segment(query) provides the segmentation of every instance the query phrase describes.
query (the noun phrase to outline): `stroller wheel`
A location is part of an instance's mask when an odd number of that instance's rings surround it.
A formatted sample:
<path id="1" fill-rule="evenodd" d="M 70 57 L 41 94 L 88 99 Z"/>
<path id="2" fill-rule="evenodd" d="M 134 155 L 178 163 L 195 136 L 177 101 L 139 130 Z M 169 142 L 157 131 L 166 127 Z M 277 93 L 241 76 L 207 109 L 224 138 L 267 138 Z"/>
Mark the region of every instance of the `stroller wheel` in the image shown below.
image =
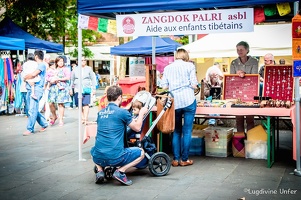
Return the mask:
<path id="1" fill-rule="evenodd" d="M 150 157 L 149 162 L 149 169 L 151 173 L 155 176 L 165 176 L 169 171 L 171 166 L 171 162 L 170 158 L 166 153 L 162 152 L 157 152 Z"/>
<path id="2" fill-rule="evenodd" d="M 97 168 L 98 167 L 94 166 L 93 170 L 95 174 L 98 172 Z"/>
<path id="3" fill-rule="evenodd" d="M 105 177 L 107 180 L 111 180 L 113 176 L 114 171 L 115 173 L 116 167 L 106 167 L 104 170 Z"/>

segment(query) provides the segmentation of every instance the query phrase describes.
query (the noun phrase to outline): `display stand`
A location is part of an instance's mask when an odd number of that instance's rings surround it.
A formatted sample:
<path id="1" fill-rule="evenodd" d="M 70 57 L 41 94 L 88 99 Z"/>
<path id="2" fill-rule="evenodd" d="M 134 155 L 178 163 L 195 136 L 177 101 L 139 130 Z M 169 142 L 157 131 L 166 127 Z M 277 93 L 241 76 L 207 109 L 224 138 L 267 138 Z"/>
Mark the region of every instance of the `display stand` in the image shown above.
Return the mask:
<path id="1" fill-rule="evenodd" d="M 224 75 L 223 95 L 223 99 L 239 99 L 244 102 L 249 102 L 254 100 L 254 96 L 258 96 L 259 92 L 259 75 L 257 74 L 246 74 L 244 78 L 238 77 L 240 76 L 235 74 L 232 74 L 228 75 Z"/>
<path id="2" fill-rule="evenodd" d="M 266 65 L 265 67 L 264 74 L 263 95 L 263 96 L 270 97 L 275 100 L 279 100 L 288 101 L 292 102 L 293 101 L 294 87 L 293 72 L 292 65 Z"/>

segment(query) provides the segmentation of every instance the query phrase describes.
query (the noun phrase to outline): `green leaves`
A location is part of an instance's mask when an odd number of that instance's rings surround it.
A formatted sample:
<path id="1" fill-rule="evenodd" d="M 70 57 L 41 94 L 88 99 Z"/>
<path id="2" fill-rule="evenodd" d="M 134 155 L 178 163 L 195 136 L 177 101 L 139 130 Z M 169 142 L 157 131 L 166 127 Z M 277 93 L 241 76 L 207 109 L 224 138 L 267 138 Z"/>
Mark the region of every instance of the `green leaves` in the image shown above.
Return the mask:
<path id="1" fill-rule="evenodd" d="M 24 30 L 37 37 L 46 40 L 64 44 L 64 46 L 77 46 L 77 33 L 77 19 L 78 17 L 76 7 L 77 0 L 48 0 L 44 1 L 38 0 L 0 0 L 0 5 L 6 6 L 6 11 L 4 15 L 9 17 Z M 93 44 L 102 37 L 100 33 L 95 31 L 89 30 L 82 30 L 83 42 L 83 47 L 87 44 Z M 83 48 L 84 55 L 87 57 L 92 57 L 93 53 L 87 48 Z"/>

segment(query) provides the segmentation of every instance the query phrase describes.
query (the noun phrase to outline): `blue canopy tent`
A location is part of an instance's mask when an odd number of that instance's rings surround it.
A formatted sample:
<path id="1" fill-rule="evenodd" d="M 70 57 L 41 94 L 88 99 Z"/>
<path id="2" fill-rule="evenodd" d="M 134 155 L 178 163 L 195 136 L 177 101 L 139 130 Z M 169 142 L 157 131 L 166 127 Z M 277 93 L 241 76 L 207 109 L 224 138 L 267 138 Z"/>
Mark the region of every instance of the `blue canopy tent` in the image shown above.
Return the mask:
<path id="1" fill-rule="evenodd" d="M 177 48 L 182 46 L 183 45 L 175 41 L 168 37 L 163 37 L 162 39 L 166 42 L 172 45 L 177 49 Z"/>
<path id="2" fill-rule="evenodd" d="M 216 1 L 208 0 L 192 0 L 188 1 L 182 0 L 153 0 L 149 1 L 133 0 L 129 1 L 111 0 L 110 1 L 104 0 L 97 0 L 99 1 L 91 0 L 78 0 L 77 5 L 78 13 L 85 15 L 96 16 L 110 18 L 115 18 L 116 15 L 140 13 L 143 12 L 163 11 L 188 10 L 204 8 L 223 8 L 236 7 L 257 5 L 272 4 L 287 2 L 296 2 L 293 0 L 226 0 L 214 0 Z"/>
<path id="3" fill-rule="evenodd" d="M 151 56 L 152 54 L 153 40 L 152 36 L 141 36 L 131 41 L 121 45 L 113 47 L 111 47 L 111 52 L 109 52 L 113 55 L 124 56 L 131 56 L 135 57 L 146 56 Z M 155 48 L 156 55 L 165 55 L 169 53 L 172 54 L 177 49 L 176 45 L 165 42 L 164 38 L 156 37 Z"/>
<path id="4" fill-rule="evenodd" d="M 28 49 L 40 49 L 50 53 L 64 52 L 64 49 L 62 44 L 55 43 L 47 41 L 37 38 L 23 30 L 20 26 L 16 25 L 12 20 L 6 17 L 0 23 L 0 36 L 23 39 L 25 40 L 25 48 Z"/>
<path id="5" fill-rule="evenodd" d="M 14 38 L 4 37 L 0 36 L 0 50 L 24 50 L 25 48 L 25 41 L 24 39 L 20 39 Z"/>

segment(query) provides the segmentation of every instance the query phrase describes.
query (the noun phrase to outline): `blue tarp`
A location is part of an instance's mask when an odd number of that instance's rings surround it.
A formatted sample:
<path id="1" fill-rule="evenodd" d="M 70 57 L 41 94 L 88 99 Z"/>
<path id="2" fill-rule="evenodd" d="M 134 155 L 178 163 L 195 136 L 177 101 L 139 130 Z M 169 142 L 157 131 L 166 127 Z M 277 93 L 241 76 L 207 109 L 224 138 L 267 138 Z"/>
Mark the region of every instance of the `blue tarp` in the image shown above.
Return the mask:
<path id="1" fill-rule="evenodd" d="M 25 48 L 28 49 L 37 49 L 46 50 L 47 53 L 51 53 L 64 52 L 64 49 L 62 44 L 55 43 L 47 41 L 37 38 L 23 30 L 20 26 L 16 25 L 12 20 L 6 17 L 6 18 L 1 21 L 0 24 L 0 36 L 23 39 L 25 40 Z"/>
<path id="2" fill-rule="evenodd" d="M 131 56 L 135 57 L 140 56 L 148 56 L 152 55 L 152 36 L 141 36 L 137 38 L 136 39 L 121 45 L 115 47 L 111 47 L 111 55 L 127 56 Z M 177 49 L 176 45 L 165 42 L 162 38 L 158 37 L 156 37 L 156 45 L 155 47 L 156 51 L 156 55 L 165 55 L 169 53 L 173 53 Z"/>
<path id="3" fill-rule="evenodd" d="M 25 48 L 25 41 L 24 39 L 20 39 L 14 38 L 4 37 L 0 36 L 0 50 L 24 50 Z"/>
<path id="4" fill-rule="evenodd" d="M 175 41 L 168 37 L 163 37 L 162 39 L 166 42 L 172 45 L 174 45 L 174 46 L 176 49 L 181 46 L 183 45 Z"/>
<path id="5" fill-rule="evenodd" d="M 168 11 L 183 10 L 197 10 L 201 8 L 226 8 L 233 7 L 258 5 L 273 4 L 284 2 L 293 2 L 296 0 L 213 0 L 215 1 L 209 0 L 153 0 L 149 1 L 133 0 L 124 1 L 118 0 L 77 0 L 78 13 L 85 15 L 92 15 L 105 17 L 114 18 L 116 14 L 122 14 L 142 12 L 158 11 L 162 11 L 166 10 Z"/>

